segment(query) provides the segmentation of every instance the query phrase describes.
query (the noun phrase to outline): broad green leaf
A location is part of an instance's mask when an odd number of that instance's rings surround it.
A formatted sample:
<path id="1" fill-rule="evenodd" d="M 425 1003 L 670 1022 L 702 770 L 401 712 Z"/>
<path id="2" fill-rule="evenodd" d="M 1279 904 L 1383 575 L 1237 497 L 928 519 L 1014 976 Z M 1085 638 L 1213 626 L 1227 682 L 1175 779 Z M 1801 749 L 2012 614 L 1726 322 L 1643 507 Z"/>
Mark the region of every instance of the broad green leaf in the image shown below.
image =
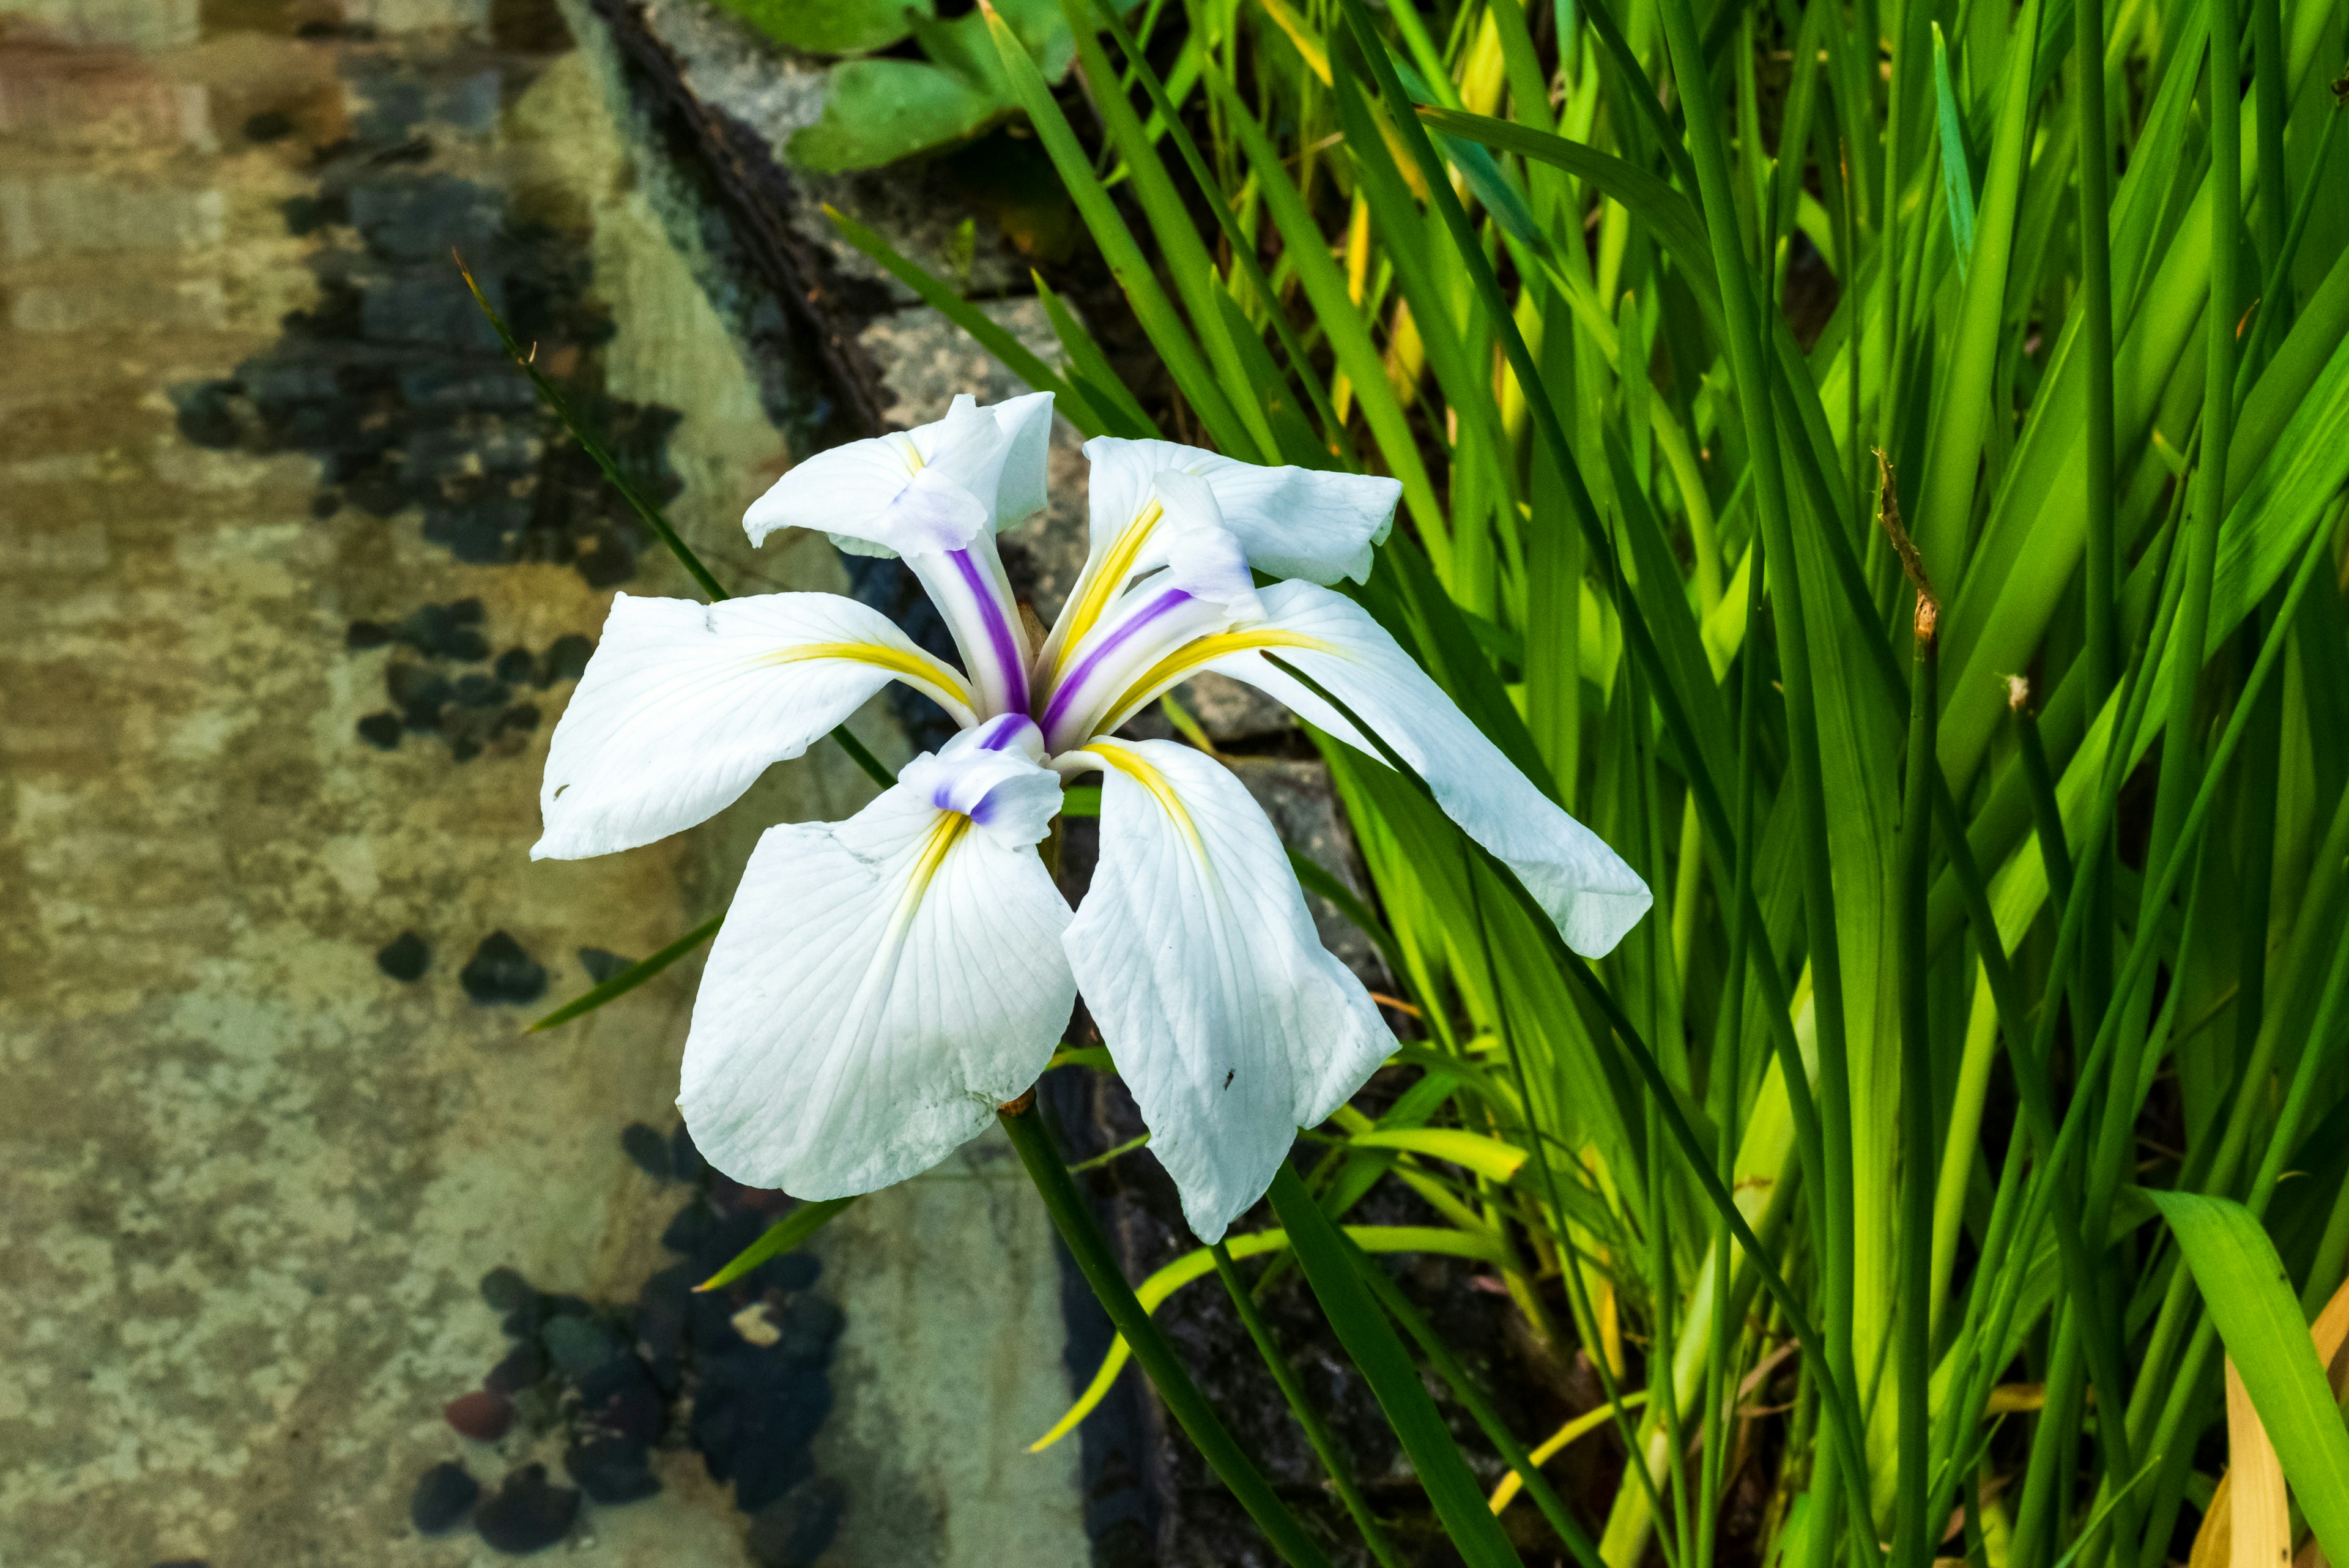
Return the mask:
<path id="1" fill-rule="evenodd" d="M 2349 1430 L 2333 1397 L 2286 1271 L 2264 1229 L 2248 1210 L 2231 1200 L 2178 1191 L 2148 1191 L 2178 1241 L 2221 1341 L 2233 1361 L 2308 1520 L 2329 1557 L 2349 1561 Z"/>
<path id="2" fill-rule="evenodd" d="M 973 87 L 962 77 L 927 62 L 885 58 L 848 61 L 833 69 L 823 110 L 816 122 L 793 133 L 785 148 L 792 165 L 819 174 L 879 167 L 959 142 L 1017 113 L 1012 104 Z"/>
<path id="3" fill-rule="evenodd" d="M 802 1246 L 836 1215 L 857 1199 L 852 1197 L 799 1203 L 721 1270 L 695 1288 L 698 1291 L 715 1290 L 741 1277 L 769 1259 Z"/>
<path id="4" fill-rule="evenodd" d="M 718 0 L 719 6 L 784 47 L 813 54 L 858 54 L 887 47 L 908 36 L 914 19 L 931 15 L 932 0 Z"/>

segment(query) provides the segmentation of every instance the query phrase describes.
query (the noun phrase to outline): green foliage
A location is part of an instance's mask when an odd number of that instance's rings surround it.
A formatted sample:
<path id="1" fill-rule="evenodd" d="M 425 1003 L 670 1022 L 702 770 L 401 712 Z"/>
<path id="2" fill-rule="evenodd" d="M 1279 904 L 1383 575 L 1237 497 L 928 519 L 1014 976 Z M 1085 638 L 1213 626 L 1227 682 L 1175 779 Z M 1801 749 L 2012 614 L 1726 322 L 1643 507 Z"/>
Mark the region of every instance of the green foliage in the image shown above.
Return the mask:
<path id="1" fill-rule="evenodd" d="M 916 20 L 932 15 L 930 0 L 715 0 L 719 6 L 781 45 L 812 54 L 855 54 L 886 47 L 908 36 Z"/>
<path id="2" fill-rule="evenodd" d="M 843 59 L 830 68 L 820 119 L 792 136 L 785 153 L 793 165 L 820 174 L 875 168 L 948 149 L 1019 115 L 1020 109 L 983 16 L 976 12 L 939 20 L 929 0 L 916 5 L 895 0 L 716 0 L 717 4 L 780 45 L 808 54 L 861 56 L 911 39 L 925 58 L 877 57 Z M 1064 77 L 1074 56 L 1074 40 L 1054 0 L 1005 0 L 996 10 L 1049 81 Z"/>
<path id="3" fill-rule="evenodd" d="M 1425 1030 L 1395 1060 L 1417 1080 L 1384 1117 L 1341 1112 L 1301 1190 L 1336 1222 L 1379 1181 L 1401 1181 L 1501 1265 L 1531 1330 L 1590 1357 L 1638 1453 L 1604 1521 L 1545 1511 L 1569 1552 L 1708 1568 L 1723 1496 L 1754 1458 L 1730 1394 L 1767 1361 L 1787 1393 L 1758 1551 L 1924 1566 L 1961 1500 L 1999 1493 L 1997 1538 L 2015 1568 L 2163 1561 L 2193 1497 L 2195 1443 L 2218 1417 L 2216 1344 L 2250 1331 L 2201 1261 L 2147 1240 L 2151 1207 L 2241 1199 L 2236 1228 L 2282 1244 L 2265 1294 L 2323 1299 L 2349 1262 L 2349 1203 L 2323 1141 L 2349 1125 L 2349 827 L 2343 492 L 2349 479 L 2349 225 L 2317 193 L 2329 176 L 2349 17 L 2323 0 L 1837 4 L 1758 7 L 1608 0 L 1531 23 L 1516 0 L 1473 0 L 1435 17 L 1347 0 L 1168 4 L 1147 45 L 1069 0 L 1087 112 L 994 28 L 1017 96 L 1206 441 L 1250 460 L 1387 471 L 1404 483 L 1403 524 L 1361 597 L 1516 763 L 1618 846 L 1658 891 L 1655 915 L 1599 965 L 1574 961 L 1387 759 L 1323 745 L 1377 893 L 1350 902 Z M 1080 416 L 1126 430 L 1144 412 L 1067 319 Z M 2299 1485 L 2323 1488 L 2348 1432 L 2299 1370 Z M 1327 1261 L 1308 1278 L 1360 1355 L 1392 1357 Z M 1909 535 L 1914 575 L 1940 602 L 1931 658 L 1911 658 Z M 1992 1416 L 2013 1383 L 2044 1387 L 2027 1415 Z M 1380 1296 L 1440 1376 L 1444 1352 Z M 1516 1465 L 1527 1438 L 1483 1422 Z"/>

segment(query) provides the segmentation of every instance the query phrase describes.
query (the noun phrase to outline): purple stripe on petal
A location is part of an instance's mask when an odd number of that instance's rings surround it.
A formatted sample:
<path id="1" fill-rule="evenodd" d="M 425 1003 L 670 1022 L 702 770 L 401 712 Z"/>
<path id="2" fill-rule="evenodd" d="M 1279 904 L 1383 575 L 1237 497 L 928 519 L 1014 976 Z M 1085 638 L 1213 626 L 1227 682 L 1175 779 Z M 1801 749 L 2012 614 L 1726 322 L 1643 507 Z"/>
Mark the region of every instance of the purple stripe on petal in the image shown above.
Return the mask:
<path id="1" fill-rule="evenodd" d="M 1048 737 L 1054 733 L 1058 722 L 1081 694 L 1086 680 L 1105 659 L 1148 625 L 1192 599 L 1193 596 L 1178 588 L 1165 593 L 1109 633 L 1098 646 L 1088 651 L 1057 685 L 1040 723 Z"/>
<path id="2" fill-rule="evenodd" d="M 1019 642 L 988 581 L 967 549 L 949 553 L 982 616 L 993 655 L 1005 678 L 1006 706 L 1012 711 L 1023 711 L 1029 704 L 1028 678 L 1024 661 L 1019 651 Z"/>
<path id="3" fill-rule="evenodd" d="M 974 742 L 980 750 L 1001 751 L 1010 748 L 1025 732 L 1037 730 L 1036 722 L 1024 712 L 1007 712 L 988 721 L 973 732 Z"/>

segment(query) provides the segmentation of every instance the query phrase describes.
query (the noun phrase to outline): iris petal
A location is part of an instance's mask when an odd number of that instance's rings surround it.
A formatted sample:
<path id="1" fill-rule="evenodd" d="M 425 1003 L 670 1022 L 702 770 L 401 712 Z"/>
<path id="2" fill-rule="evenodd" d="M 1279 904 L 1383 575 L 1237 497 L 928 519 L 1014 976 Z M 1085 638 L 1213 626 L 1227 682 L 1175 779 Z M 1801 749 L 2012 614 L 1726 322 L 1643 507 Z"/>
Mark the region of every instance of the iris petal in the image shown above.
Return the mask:
<path id="1" fill-rule="evenodd" d="M 600 642 L 553 736 L 541 796 L 544 831 L 533 857 L 576 858 L 644 845 L 704 820 L 737 799 L 769 764 L 800 755 L 892 680 L 905 680 L 968 722 L 972 693 L 961 677 L 916 646 L 875 609 L 838 596 L 794 592 L 715 603 L 616 595 Z"/>
<path id="2" fill-rule="evenodd" d="M 693 1015 L 678 1103 L 699 1150 L 720 1170 L 744 1183 L 814 1199 L 868 1192 L 926 1170 L 989 1125 L 998 1105 L 1025 1091 L 1043 1071 L 1069 1019 L 1075 990 L 1061 944 L 1071 913 L 1033 848 L 1006 842 L 901 784 L 845 823 L 779 826 L 761 839 L 713 947 Z"/>
<path id="3" fill-rule="evenodd" d="M 1265 1191 L 1300 1126 L 1318 1125 L 1360 1087 L 1394 1046 L 1361 982 L 1321 946 L 1276 832 L 1241 784 L 1212 758 L 1173 742 L 1103 741 L 1085 752 L 1104 767 L 1100 861 L 1090 890 L 1065 939 L 1070 962 L 1104 1040 L 1152 1134 L 1152 1149 L 1176 1183 L 1188 1224 L 1212 1242 Z"/>

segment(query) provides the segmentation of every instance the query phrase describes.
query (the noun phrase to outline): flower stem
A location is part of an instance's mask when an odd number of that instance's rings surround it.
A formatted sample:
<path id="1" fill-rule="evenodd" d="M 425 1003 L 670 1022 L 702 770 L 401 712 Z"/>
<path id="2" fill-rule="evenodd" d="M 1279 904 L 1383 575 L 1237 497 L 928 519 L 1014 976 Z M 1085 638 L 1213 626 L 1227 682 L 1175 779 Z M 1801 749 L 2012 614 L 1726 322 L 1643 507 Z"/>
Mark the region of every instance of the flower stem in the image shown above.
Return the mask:
<path id="1" fill-rule="evenodd" d="M 1237 1444 L 1195 1384 L 1126 1282 L 1031 1100 L 1018 1109 L 999 1113 L 1003 1126 L 1079 1269 L 1153 1383 L 1164 1405 L 1284 1560 L 1296 1568 L 1329 1568 L 1328 1560 Z"/>

